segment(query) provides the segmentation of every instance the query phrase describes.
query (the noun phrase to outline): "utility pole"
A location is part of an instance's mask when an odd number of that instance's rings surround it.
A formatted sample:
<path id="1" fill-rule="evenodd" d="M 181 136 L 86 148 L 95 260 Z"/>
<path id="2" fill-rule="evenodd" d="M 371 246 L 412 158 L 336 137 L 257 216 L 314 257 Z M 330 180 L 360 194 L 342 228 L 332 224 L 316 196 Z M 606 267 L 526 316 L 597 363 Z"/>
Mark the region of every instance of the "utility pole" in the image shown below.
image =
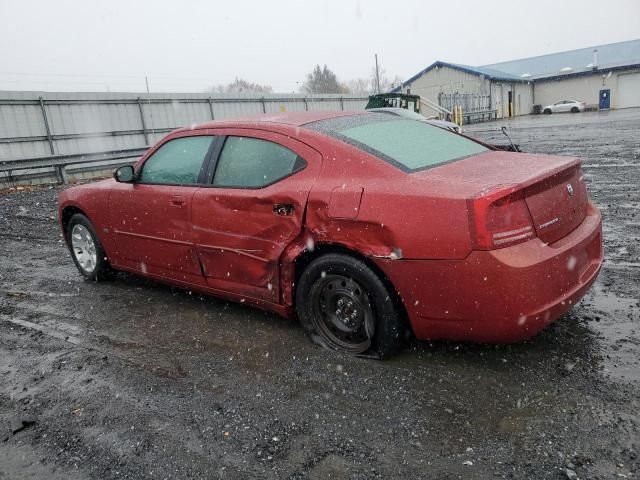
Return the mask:
<path id="1" fill-rule="evenodd" d="M 377 92 L 378 94 L 381 93 L 380 88 L 379 72 L 378 61 L 377 53 L 373 56 L 375 56 L 375 60 L 376 78 Z"/>
<path id="2" fill-rule="evenodd" d="M 155 135 L 155 132 L 153 126 L 153 119 L 151 103 L 149 86 L 148 77 L 149 76 L 145 76 L 145 80 L 147 96 L 149 108 L 149 112 L 151 127 L 152 134 Z"/>

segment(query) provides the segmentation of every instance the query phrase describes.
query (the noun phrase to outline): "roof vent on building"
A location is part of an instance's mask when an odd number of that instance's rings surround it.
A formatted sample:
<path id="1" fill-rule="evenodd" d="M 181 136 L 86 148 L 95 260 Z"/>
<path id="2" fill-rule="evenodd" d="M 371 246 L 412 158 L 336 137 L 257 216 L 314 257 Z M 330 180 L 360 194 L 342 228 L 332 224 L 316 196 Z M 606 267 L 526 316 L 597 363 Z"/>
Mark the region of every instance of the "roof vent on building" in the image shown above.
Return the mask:
<path id="1" fill-rule="evenodd" d="M 532 76 L 532 75 L 528 73 L 525 73 L 520 76 L 522 78 L 528 78 Z"/>
<path id="2" fill-rule="evenodd" d="M 573 70 L 572 67 L 567 67 L 569 66 L 565 67 L 564 67 L 560 69 L 560 72 L 563 73 L 571 72 Z"/>
<path id="3" fill-rule="evenodd" d="M 597 70 L 598 66 L 598 51 L 599 50 L 595 49 L 593 51 L 593 61 L 591 67 L 593 70 Z"/>

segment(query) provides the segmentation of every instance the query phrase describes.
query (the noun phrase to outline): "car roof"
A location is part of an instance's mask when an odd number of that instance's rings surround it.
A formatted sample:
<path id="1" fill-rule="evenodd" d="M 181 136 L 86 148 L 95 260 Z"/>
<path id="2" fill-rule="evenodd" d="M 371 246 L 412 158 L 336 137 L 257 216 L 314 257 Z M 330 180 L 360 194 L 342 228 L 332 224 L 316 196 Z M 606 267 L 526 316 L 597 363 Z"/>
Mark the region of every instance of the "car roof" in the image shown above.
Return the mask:
<path id="1" fill-rule="evenodd" d="M 227 120 L 215 120 L 196 125 L 185 130 L 213 128 L 218 128 L 224 126 L 256 125 L 278 124 L 292 126 L 300 126 L 317 121 L 345 116 L 362 115 L 368 113 L 365 111 L 306 111 L 301 112 L 273 113 L 235 118 Z"/>

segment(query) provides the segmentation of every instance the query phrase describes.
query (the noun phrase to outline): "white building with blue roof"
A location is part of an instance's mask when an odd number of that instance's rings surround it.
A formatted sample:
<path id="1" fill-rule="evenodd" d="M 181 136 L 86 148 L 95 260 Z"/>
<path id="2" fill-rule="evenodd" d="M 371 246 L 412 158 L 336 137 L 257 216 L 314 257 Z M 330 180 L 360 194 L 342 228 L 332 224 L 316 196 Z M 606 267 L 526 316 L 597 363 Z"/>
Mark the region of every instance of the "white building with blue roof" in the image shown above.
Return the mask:
<path id="1" fill-rule="evenodd" d="M 577 100 L 586 102 L 588 106 L 602 109 L 640 107 L 640 39 L 498 63 L 476 67 L 440 61 L 435 62 L 395 88 L 394 91 L 405 91 L 409 89 L 412 94 L 417 94 L 448 109 L 453 105 L 461 105 L 465 112 L 490 112 L 498 118 L 532 113 L 535 105 L 545 106 L 562 100 Z"/>

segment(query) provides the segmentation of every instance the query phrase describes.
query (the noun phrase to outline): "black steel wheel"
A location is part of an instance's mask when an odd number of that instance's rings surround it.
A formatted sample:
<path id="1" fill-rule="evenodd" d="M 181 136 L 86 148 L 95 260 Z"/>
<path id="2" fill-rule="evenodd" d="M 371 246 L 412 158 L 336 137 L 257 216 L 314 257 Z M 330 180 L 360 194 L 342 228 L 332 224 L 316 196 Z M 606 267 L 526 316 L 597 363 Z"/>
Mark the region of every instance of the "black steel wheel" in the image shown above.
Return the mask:
<path id="1" fill-rule="evenodd" d="M 309 264 L 298 280 L 296 291 L 296 309 L 302 325 L 316 343 L 329 348 L 351 354 L 372 354 L 380 358 L 393 354 L 400 349 L 404 339 L 405 330 L 400 308 L 378 275 L 362 261 L 343 254 L 327 254 L 316 259 Z"/>
<path id="2" fill-rule="evenodd" d="M 550 109 L 546 108 L 548 109 L 544 109 L 543 113 L 546 114 L 550 114 L 552 113 L 551 109 Z"/>
<path id="3" fill-rule="evenodd" d="M 572 113 L 577 113 L 579 112 L 579 108 L 577 107 L 572 107 L 571 110 Z"/>
<path id="4" fill-rule="evenodd" d="M 349 276 L 337 274 L 325 275 L 312 285 L 309 299 L 313 309 L 312 321 L 314 325 L 314 330 L 320 332 L 324 338 L 340 350 L 352 353 L 363 353 L 370 348 L 375 329 L 373 313 L 366 290 Z"/>

